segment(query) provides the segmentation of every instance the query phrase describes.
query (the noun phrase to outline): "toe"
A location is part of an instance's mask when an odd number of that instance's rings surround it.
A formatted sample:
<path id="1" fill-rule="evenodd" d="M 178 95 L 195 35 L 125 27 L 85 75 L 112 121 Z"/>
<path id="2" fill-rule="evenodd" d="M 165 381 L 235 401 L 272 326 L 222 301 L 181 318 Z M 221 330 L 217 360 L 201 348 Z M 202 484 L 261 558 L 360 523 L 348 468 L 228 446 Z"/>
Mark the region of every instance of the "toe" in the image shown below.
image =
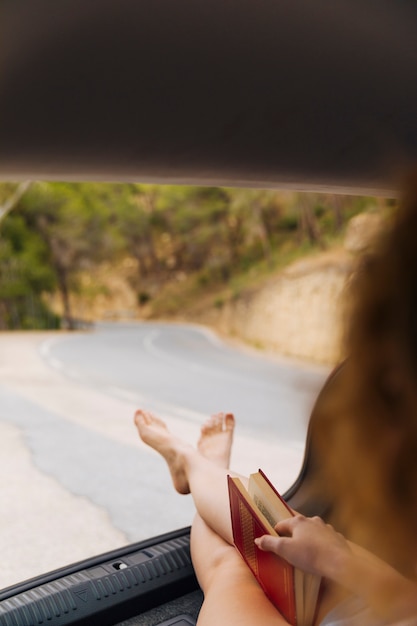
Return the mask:
<path id="1" fill-rule="evenodd" d="M 213 428 L 217 430 L 220 429 L 221 431 L 223 424 L 224 418 L 224 414 L 225 413 L 221 412 L 213 416 Z"/>
<path id="2" fill-rule="evenodd" d="M 233 414 L 231 413 L 227 413 L 225 416 L 224 423 L 225 429 L 228 430 L 233 430 L 235 425 L 235 419 Z"/>
<path id="3" fill-rule="evenodd" d="M 134 421 L 136 425 L 137 426 L 138 426 L 144 422 L 144 415 L 142 410 L 140 409 L 139 409 L 135 412 L 134 417 Z"/>
<path id="4" fill-rule="evenodd" d="M 163 422 L 154 416 L 149 411 L 138 409 L 135 413 L 134 419 L 135 423 L 138 427 L 141 426 L 151 426 L 154 424 L 162 424 Z"/>
<path id="5" fill-rule="evenodd" d="M 205 434 L 209 434 L 214 430 L 216 429 L 218 421 L 218 415 L 216 414 L 212 414 L 206 421 L 203 426 L 204 432 Z"/>

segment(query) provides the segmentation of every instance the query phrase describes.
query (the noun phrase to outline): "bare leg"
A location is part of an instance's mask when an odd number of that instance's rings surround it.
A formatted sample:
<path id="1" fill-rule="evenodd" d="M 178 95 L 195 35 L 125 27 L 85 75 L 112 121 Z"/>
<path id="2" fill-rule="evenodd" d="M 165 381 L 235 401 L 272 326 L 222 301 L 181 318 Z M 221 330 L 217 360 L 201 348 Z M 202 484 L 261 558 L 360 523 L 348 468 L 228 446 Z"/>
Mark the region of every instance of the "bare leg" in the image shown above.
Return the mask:
<path id="1" fill-rule="evenodd" d="M 227 484 L 227 475 L 231 471 L 212 462 L 192 446 L 173 436 L 162 421 L 146 411 L 138 410 L 135 415 L 135 422 L 142 440 L 161 454 L 167 463 L 170 471 L 174 486 L 179 493 L 187 494 L 191 491 L 197 511 L 211 529 L 229 543 L 233 543 L 229 509 L 229 502 Z M 200 439 L 199 447 L 208 450 L 208 437 L 220 439 L 220 432 L 203 433 Z M 230 437 L 230 430 L 225 430 L 226 437 Z"/>
<path id="2" fill-rule="evenodd" d="M 289 626 L 286 621 L 267 598 L 249 569 L 235 548 L 227 543 L 218 535 L 197 515 L 193 523 L 191 536 L 192 556 L 194 567 L 198 580 L 204 594 L 204 601 L 198 619 L 198 626 L 255 626 L 259 624 L 263 626 Z"/>
<path id="3" fill-rule="evenodd" d="M 287 623 L 269 601 L 232 544 L 232 538 L 226 478 L 232 443 L 234 427 L 234 416 L 221 414 L 214 416 L 203 426 L 197 450 L 172 436 L 162 421 L 145 411 L 138 411 L 134 417 L 140 435 L 144 442 L 156 449 L 165 459 L 169 467 L 175 488 L 182 493 L 187 493 L 191 490 L 197 509 L 191 532 L 191 549 L 194 568 L 204 595 L 204 601 L 198 620 L 198 626 L 254 626 L 258 624 L 265 626 L 281 626 Z"/>
<path id="4" fill-rule="evenodd" d="M 198 620 L 198 626 L 226 625 L 253 626 L 257 624 L 276 626 L 286 623 L 267 599 L 235 548 L 227 543 L 208 526 L 197 513 L 192 526 L 191 537 L 191 552 L 195 571 L 204 595 L 204 601 Z M 229 467 L 235 422 L 233 415 L 221 413 L 211 417 L 203 426 L 198 444 L 198 451 L 212 462 L 223 468 Z"/>

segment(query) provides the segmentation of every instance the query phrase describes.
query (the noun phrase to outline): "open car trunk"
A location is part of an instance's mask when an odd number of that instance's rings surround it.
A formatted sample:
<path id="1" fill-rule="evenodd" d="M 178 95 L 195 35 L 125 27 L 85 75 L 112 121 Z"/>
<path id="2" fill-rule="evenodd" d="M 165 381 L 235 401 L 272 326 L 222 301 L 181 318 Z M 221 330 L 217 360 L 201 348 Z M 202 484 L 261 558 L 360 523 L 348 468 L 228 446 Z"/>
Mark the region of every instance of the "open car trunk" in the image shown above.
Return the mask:
<path id="1" fill-rule="evenodd" d="M 5 589 L 0 592 L 0 626 L 33 626 L 39 624 L 78 624 L 158 626 L 187 626 L 195 624 L 203 599 L 192 565 L 190 550 L 190 528 L 187 527 L 94 557 Z M 328 420 L 334 418 L 324 411 L 328 395 L 336 393 L 344 371 L 342 364 L 332 372 L 319 394 L 310 417 L 304 459 L 298 478 L 284 495 L 287 502 L 296 510 L 306 515 L 320 515 L 323 519 L 329 516 L 332 504 L 322 500 L 319 493 L 320 459 L 316 452 L 316 434 L 321 427 L 329 428 Z"/>
<path id="2" fill-rule="evenodd" d="M 417 4 L 396 0 L 300 1 L 294 4 L 277 0 L 202 1 L 82 0 L 33 0 L 29 2 L 3 2 L 0 8 L 0 178 L 4 180 L 36 179 L 57 180 L 103 180 L 271 187 L 359 193 L 396 194 L 403 171 L 417 160 Z M 160 624 L 169 619 L 178 626 L 194 622 L 203 599 L 190 560 L 188 528 L 98 556 L 4 590 L 0 594 L 0 625 L 71 624 Z M 328 509 L 308 488 L 308 475 L 316 466 L 308 443 L 304 468 L 287 498 L 300 512 L 321 514 Z"/>

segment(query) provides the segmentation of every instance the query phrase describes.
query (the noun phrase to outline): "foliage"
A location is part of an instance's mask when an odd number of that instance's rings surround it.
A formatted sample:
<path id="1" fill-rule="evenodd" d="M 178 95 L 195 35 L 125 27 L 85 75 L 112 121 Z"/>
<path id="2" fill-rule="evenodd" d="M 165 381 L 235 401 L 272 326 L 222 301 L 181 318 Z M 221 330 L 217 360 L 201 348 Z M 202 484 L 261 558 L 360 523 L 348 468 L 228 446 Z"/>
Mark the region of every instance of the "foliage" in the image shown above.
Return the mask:
<path id="1" fill-rule="evenodd" d="M 16 204 L 0 223 L 0 328 L 44 327 L 58 322 L 48 311 L 43 299 L 46 293 L 57 292 L 61 296 L 64 327 L 74 328 L 71 297 L 86 288 L 81 278 L 104 261 L 108 264 L 132 258 L 136 268 L 132 281 L 137 297 L 138 308 L 151 307 L 155 313 L 174 313 L 184 305 L 184 293 L 195 299 L 208 290 L 219 292 L 213 299 L 219 309 L 224 303 L 223 287 L 252 272 L 271 271 L 306 245 L 321 248 L 342 231 L 348 217 L 376 203 L 375 199 L 261 190 L 132 184 L 68 183 L 32 183 L 19 198 L 16 185 L 7 182 L 0 185 L 0 208 L 11 198 L 17 198 Z M 88 287 L 100 294 L 101 285 Z M 164 303 L 161 296 L 167 294 Z"/>
<path id="2" fill-rule="evenodd" d="M 43 244 L 46 251 L 46 262 L 54 275 L 56 286 L 62 298 L 65 327 L 74 328 L 74 322 L 71 311 L 70 294 L 78 288 L 78 277 L 81 271 L 87 271 L 91 265 L 105 258 L 106 254 L 112 250 L 112 242 L 108 235 L 106 227 L 110 213 L 108 189 L 102 185 L 54 183 L 38 183 L 29 190 L 16 210 L 17 215 L 22 217 L 27 225 Z"/>
<path id="3" fill-rule="evenodd" d="M 29 228 L 20 215 L 11 215 L 4 221 L 0 234 L 0 328 L 43 328 L 59 326 L 59 319 L 47 309 L 42 300 L 42 293 L 53 290 L 55 286 L 55 279 L 47 258 L 47 251 L 41 240 Z"/>

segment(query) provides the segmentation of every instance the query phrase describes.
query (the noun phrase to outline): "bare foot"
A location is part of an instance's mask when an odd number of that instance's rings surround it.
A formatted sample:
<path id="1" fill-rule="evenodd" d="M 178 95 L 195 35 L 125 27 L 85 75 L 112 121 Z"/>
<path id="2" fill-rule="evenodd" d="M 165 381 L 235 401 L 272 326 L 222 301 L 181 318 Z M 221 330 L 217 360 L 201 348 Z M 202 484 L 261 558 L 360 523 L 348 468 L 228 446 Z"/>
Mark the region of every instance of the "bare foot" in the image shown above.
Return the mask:
<path id="1" fill-rule="evenodd" d="M 214 415 L 202 426 L 200 438 L 197 445 L 199 452 L 208 459 L 223 468 L 228 468 L 230 463 L 231 450 L 235 424 L 235 420 L 233 414 L 229 413 L 219 413 Z"/>
<path id="2" fill-rule="evenodd" d="M 175 489 L 182 494 L 186 494 L 190 493 L 189 486 L 184 466 L 184 455 L 191 446 L 181 440 L 174 437 L 168 430 L 164 422 L 148 411 L 138 410 L 135 414 L 134 420 L 142 441 L 154 449 L 161 454 L 167 463 Z"/>

